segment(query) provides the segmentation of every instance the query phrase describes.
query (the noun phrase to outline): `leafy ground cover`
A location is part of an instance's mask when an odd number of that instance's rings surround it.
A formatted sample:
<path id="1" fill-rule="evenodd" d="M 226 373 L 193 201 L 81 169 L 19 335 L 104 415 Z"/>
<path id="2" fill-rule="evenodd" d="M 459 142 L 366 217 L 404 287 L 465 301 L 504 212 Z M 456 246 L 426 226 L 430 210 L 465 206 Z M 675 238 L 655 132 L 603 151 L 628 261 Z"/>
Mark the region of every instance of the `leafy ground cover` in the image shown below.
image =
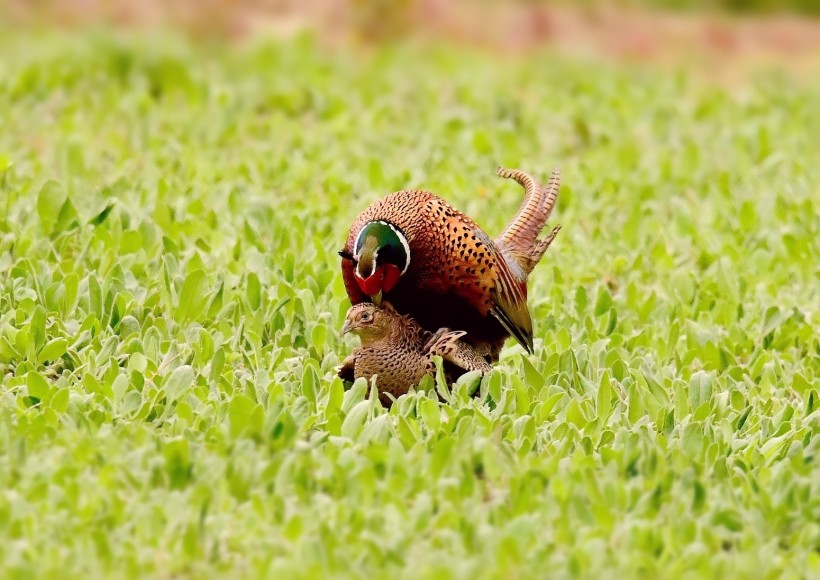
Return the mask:
<path id="1" fill-rule="evenodd" d="M 5 36 L 0 53 L 0 563 L 3 577 L 116 575 L 309 577 L 363 575 L 381 577 L 802 577 L 820 574 L 820 420 L 819 271 L 820 85 L 767 76 L 728 92 L 673 70 L 607 67 L 545 53 L 511 59 L 450 48 L 387 47 L 366 53 L 325 52 L 306 39 L 225 47 L 189 46 L 179 40 Z M 479 383 L 471 376 L 452 391 L 440 385 L 405 396 L 386 413 L 361 382 L 346 391 L 332 371 L 353 345 L 337 338 L 346 302 L 335 254 L 355 213 L 378 196 L 411 185 L 443 194 L 492 233 L 500 230 L 520 202 L 520 188 L 493 175 L 498 164 L 522 168 L 544 177 L 558 163 L 565 181 L 553 222 L 565 226 L 530 283 L 538 352 L 529 358 L 510 341 L 498 369 Z"/>

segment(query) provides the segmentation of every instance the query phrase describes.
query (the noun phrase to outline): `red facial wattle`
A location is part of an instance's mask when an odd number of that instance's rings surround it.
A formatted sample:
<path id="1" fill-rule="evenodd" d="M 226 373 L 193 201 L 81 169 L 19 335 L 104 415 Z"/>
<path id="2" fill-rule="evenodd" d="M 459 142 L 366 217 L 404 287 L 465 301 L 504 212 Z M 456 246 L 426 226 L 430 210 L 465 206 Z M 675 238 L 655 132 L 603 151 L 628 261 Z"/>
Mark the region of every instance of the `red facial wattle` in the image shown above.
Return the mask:
<path id="1" fill-rule="evenodd" d="M 356 279 L 359 286 L 364 293 L 369 296 L 373 296 L 383 289 L 384 269 L 383 267 L 378 267 L 368 278 L 360 278 L 357 274 Z"/>
<path id="2" fill-rule="evenodd" d="M 398 282 L 402 274 L 401 270 L 395 265 L 391 263 L 388 263 L 383 266 L 384 270 L 384 279 L 382 283 L 382 288 L 385 293 L 390 292 Z"/>
<path id="3" fill-rule="evenodd" d="M 388 263 L 376 268 L 372 275 L 366 278 L 362 278 L 357 275 L 356 280 L 363 293 L 369 296 L 376 296 L 380 291 L 386 293 L 393 289 L 398 282 L 402 274 L 398 267 L 393 264 Z"/>

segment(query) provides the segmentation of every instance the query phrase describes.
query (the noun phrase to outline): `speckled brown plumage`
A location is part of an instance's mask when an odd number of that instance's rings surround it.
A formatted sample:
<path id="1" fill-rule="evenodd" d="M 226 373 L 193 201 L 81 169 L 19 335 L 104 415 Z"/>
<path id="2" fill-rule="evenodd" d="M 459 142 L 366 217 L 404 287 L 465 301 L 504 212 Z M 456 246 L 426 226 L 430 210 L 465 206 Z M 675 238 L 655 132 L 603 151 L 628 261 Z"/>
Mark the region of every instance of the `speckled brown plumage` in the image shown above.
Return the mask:
<path id="1" fill-rule="evenodd" d="M 410 317 L 400 315 L 386 302 L 380 308 L 370 303 L 361 303 L 350 308 L 341 333 L 351 332 L 361 337 L 361 345 L 350 354 L 339 368 L 339 376 L 350 381 L 363 377 L 369 380 L 375 375 L 382 402 L 389 405 L 388 393 L 395 397 L 405 394 L 411 387 L 417 386 L 424 376 L 435 372 L 433 356 L 441 356 L 455 372 L 447 376 L 448 380 L 453 381 L 462 373 L 473 370 L 484 372 L 491 370 L 489 363 L 475 353 L 474 349 L 460 341 L 465 332 L 442 329 L 434 333 L 425 330 Z"/>
<path id="2" fill-rule="evenodd" d="M 351 302 L 357 304 L 371 300 L 355 281 L 353 256 L 355 240 L 363 227 L 376 219 L 393 225 L 406 237 L 410 251 L 410 263 L 394 288 L 383 296 L 401 313 L 410 315 L 429 332 L 444 326 L 465 331 L 464 341 L 472 345 L 489 360 L 496 360 L 506 338 L 512 334 L 528 351 L 532 352 L 532 323 L 527 304 L 527 278 L 557 232 L 557 228 L 544 240 L 537 239 L 555 203 L 558 189 L 558 174 L 555 170 L 547 188 L 541 188 L 533 178 L 521 171 L 498 169 L 499 176 L 517 180 L 525 189 L 526 196 L 515 218 L 495 242 L 470 218 L 433 193 L 420 190 L 403 190 L 379 199 L 358 215 L 350 229 L 342 260 L 344 282 Z"/>

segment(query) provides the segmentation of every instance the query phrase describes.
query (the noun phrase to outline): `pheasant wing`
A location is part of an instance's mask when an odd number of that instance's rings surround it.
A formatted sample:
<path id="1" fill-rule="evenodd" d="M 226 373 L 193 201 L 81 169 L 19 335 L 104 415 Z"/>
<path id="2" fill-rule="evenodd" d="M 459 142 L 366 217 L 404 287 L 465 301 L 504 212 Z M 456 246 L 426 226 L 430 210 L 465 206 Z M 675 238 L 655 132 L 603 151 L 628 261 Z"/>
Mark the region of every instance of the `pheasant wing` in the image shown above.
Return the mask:
<path id="1" fill-rule="evenodd" d="M 460 331 L 456 332 L 445 332 L 430 346 L 429 350 L 430 354 L 440 356 L 445 360 L 464 370 L 469 371 L 478 370 L 483 373 L 489 372 L 492 367 L 472 346 L 459 340 L 459 339 L 467 333 Z"/>
<path id="2" fill-rule="evenodd" d="M 493 307 L 491 308 L 490 313 L 525 349 L 529 354 L 533 353 L 533 333 L 531 316 L 527 307 L 526 276 L 521 272 L 513 272 L 513 269 L 520 270 L 517 263 L 506 260 L 500 251 L 496 250 L 495 271 L 497 275 L 496 283 L 491 293 Z"/>
<path id="3" fill-rule="evenodd" d="M 462 262 L 457 269 L 462 274 L 456 281 L 457 291 L 483 314 L 493 316 L 529 353 L 533 353 L 532 323 L 527 304 L 526 274 L 514 260 L 508 259 L 478 226 L 473 226 L 466 238 L 468 248 L 465 252 L 463 248 L 453 256 Z"/>

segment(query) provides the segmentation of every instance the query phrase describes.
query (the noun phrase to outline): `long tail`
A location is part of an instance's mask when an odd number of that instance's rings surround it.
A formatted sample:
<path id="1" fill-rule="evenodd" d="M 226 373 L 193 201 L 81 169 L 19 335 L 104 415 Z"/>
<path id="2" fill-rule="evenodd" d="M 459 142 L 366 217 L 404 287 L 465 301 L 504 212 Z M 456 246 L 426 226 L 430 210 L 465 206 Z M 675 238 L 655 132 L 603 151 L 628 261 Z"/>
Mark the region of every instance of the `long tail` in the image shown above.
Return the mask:
<path id="1" fill-rule="evenodd" d="M 560 172 L 556 166 L 546 187 L 541 187 L 533 177 L 521 170 L 499 168 L 496 173 L 501 177 L 515 180 L 525 189 L 525 197 L 514 218 L 500 236 L 494 242 L 504 254 L 510 256 L 522 269 L 527 275 L 531 272 L 542 257 L 560 229 L 558 225 L 546 238 L 539 240 L 538 236 L 546 224 L 556 204 L 560 185 Z"/>
<path id="2" fill-rule="evenodd" d="M 542 188 L 534 178 L 525 172 L 515 169 L 507 169 L 499 167 L 495 173 L 500 177 L 514 180 L 524 188 L 525 196 L 514 218 L 495 241 L 498 246 L 506 250 L 516 257 L 520 256 L 524 257 L 528 255 L 531 247 L 535 244 L 537 236 L 540 231 L 539 219 L 542 213 L 544 198 Z"/>

